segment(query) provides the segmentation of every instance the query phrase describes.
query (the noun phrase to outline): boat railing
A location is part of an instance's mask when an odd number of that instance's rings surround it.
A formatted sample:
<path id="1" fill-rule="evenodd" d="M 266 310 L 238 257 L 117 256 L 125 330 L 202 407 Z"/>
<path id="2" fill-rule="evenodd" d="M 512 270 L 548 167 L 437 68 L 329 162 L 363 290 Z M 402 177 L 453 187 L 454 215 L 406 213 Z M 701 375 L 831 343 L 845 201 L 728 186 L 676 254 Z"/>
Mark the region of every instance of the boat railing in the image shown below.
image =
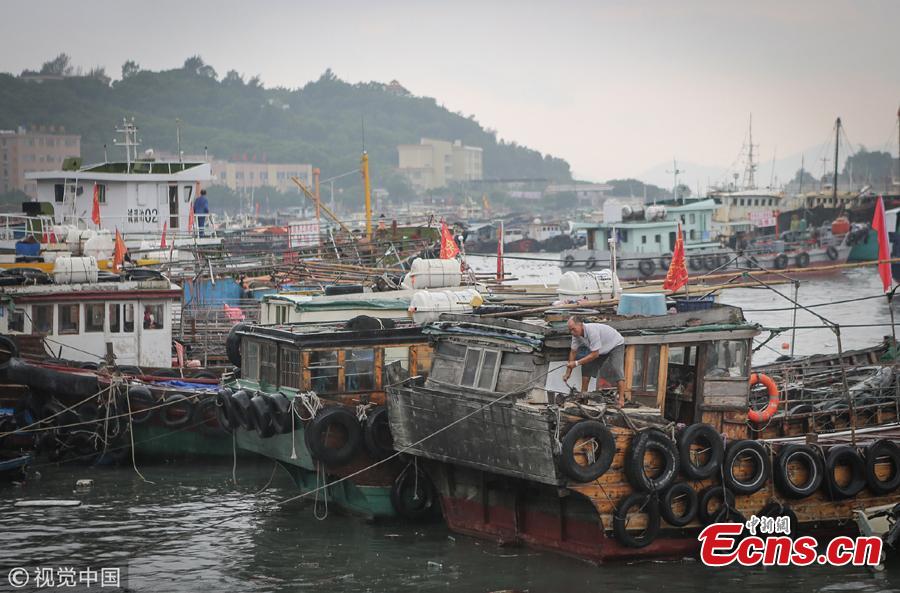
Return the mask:
<path id="1" fill-rule="evenodd" d="M 39 240 L 49 231 L 54 223 L 52 217 L 44 215 L 36 216 L 30 216 L 20 213 L 0 213 L 0 239 L 5 240 L 16 240 L 24 238 L 30 235 L 34 236 Z"/>
<path id="2" fill-rule="evenodd" d="M 257 323 L 260 317 L 260 302 L 254 299 L 240 299 L 232 304 L 222 303 L 190 303 L 173 311 L 173 328 L 177 328 L 177 339 L 190 347 L 191 356 L 200 359 L 205 367 L 211 363 L 222 364 L 226 360 L 225 341 L 232 327 L 238 323 Z"/>
<path id="3" fill-rule="evenodd" d="M 149 221 L 138 219 L 133 215 L 115 216 L 105 216 L 101 217 L 101 228 L 114 233 L 116 229 L 120 230 L 125 237 L 145 235 L 155 237 L 161 237 L 163 230 L 154 219 Z M 187 228 L 174 228 L 164 225 L 167 238 L 180 239 L 191 239 L 200 237 L 200 228 L 196 220 L 190 232 Z M 84 230 L 92 229 L 96 230 L 97 225 L 90 221 L 78 216 L 68 214 L 62 216 L 62 224 L 71 225 Z M 206 216 L 203 238 L 216 238 L 219 225 L 218 217 L 211 213 L 202 216 Z M 167 214 L 159 214 L 160 219 L 165 223 Z M 134 228 L 142 222 L 144 223 L 144 228 Z"/>

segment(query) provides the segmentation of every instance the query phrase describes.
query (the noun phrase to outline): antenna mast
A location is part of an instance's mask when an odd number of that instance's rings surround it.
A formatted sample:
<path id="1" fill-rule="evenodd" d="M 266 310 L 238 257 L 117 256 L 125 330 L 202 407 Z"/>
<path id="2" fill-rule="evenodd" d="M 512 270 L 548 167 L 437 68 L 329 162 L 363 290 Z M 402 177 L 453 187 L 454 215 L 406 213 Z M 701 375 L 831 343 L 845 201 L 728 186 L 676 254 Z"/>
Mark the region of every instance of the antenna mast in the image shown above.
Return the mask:
<path id="1" fill-rule="evenodd" d="M 114 139 L 113 142 L 115 146 L 124 146 L 126 153 L 126 161 L 129 171 L 133 161 L 137 161 L 137 148 L 140 144 L 137 138 L 137 132 L 138 128 L 134 123 L 133 116 L 130 122 L 123 117 L 123 123 L 121 128 L 115 128 L 116 133 L 123 135 L 123 140 Z"/>
<path id="2" fill-rule="evenodd" d="M 836 120 L 835 128 L 836 132 L 835 137 L 834 170 L 833 177 L 832 200 L 832 206 L 836 207 L 837 203 L 838 166 L 840 133 L 841 129 L 841 120 L 839 116 Z"/>
<path id="3" fill-rule="evenodd" d="M 673 174 L 673 199 L 678 200 L 678 175 L 687 172 L 677 168 L 677 162 L 673 156 L 673 171 L 667 171 L 667 173 Z M 684 203 L 684 199 L 682 196 L 682 203 Z"/>
<path id="4" fill-rule="evenodd" d="M 747 164 L 745 170 L 745 175 L 744 184 L 746 189 L 756 189 L 755 173 L 757 169 L 757 165 L 754 161 L 754 147 L 752 133 L 752 114 L 751 112 L 749 122 L 749 142 Z"/>

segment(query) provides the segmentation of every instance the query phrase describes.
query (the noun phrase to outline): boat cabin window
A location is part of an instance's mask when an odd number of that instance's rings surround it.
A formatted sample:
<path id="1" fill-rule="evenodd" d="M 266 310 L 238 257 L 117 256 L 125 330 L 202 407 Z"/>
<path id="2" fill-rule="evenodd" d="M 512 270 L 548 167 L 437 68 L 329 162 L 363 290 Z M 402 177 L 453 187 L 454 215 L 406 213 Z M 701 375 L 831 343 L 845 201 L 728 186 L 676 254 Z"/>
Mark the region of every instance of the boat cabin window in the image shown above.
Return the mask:
<path id="1" fill-rule="evenodd" d="M 134 304 L 128 303 L 123 304 L 111 303 L 109 306 L 109 329 L 110 333 L 134 333 Z"/>
<path id="2" fill-rule="evenodd" d="M 338 363 L 338 353 L 335 351 L 312 351 L 309 356 L 310 388 L 317 393 L 336 393 L 338 390 L 338 373 L 340 366 Z"/>
<path id="3" fill-rule="evenodd" d="M 300 352 L 296 349 L 283 347 L 281 353 L 281 373 L 280 386 L 297 389 L 300 389 L 301 373 L 300 374 L 301 360 Z"/>
<path id="4" fill-rule="evenodd" d="M 192 197 L 193 187 L 192 185 L 183 185 L 183 194 L 184 198 L 183 198 L 185 203 L 189 203 Z"/>
<path id="5" fill-rule="evenodd" d="M 64 202 L 65 196 L 65 184 L 54 184 L 54 199 L 56 203 L 60 203 Z"/>
<path id="6" fill-rule="evenodd" d="M 106 204 L 106 192 L 107 186 L 104 184 L 95 184 L 95 189 L 97 193 L 98 203 L 102 204 Z"/>
<path id="7" fill-rule="evenodd" d="M 242 377 L 248 380 L 257 380 L 259 376 L 259 343 L 245 339 L 242 342 Z"/>
<path id="8" fill-rule="evenodd" d="M 496 379 L 499 368 L 500 351 L 491 349 L 467 347 L 459 384 L 463 386 L 469 386 L 484 390 L 493 390 L 496 383 Z"/>
<path id="9" fill-rule="evenodd" d="M 656 345 L 635 345 L 634 350 L 634 358 L 632 376 L 632 396 L 643 405 L 656 406 L 660 358 L 660 347 Z"/>
<path id="10" fill-rule="evenodd" d="M 54 325 L 54 309 L 53 305 L 32 305 L 32 333 L 37 334 L 52 334 Z"/>
<path id="11" fill-rule="evenodd" d="M 102 333 L 104 331 L 105 311 L 105 306 L 101 303 L 99 304 L 85 304 L 85 332 L 97 333 L 98 332 Z"/>
<path id="12" fill-rule="evenodd" d="M 271 385 L 277 385 L 277 343 L 262 342 L 259 346 L 259 374 L 258 378 L 259 382 Z"/>
<path id="13" fill-rule="evenodd" d="M 693 423 L 694 405 L 697 381 L 697 357 L 698 345 L 694 344 L 670 345 L 669 349 L 664 416 L 668 419 L 688 423 Z"/>
<path id="14" fill-rule="evenodd" d="M 368 391 L 374 389 L 375 382 L 374 377 L 375 349 L 354 349 L 346 351 L 344 367 L 345 371 L 345 391 Z"/>
<path id="15" fill-rule="evenodd" d="M 14 309 L 9 313 L 8 328 L 9 332 L 17 332 L 21 333 L 24 332 L 24 324 L 25 314 L 23 309 Z"/>
<path id="16" fill-rule="evenodd" d="M 178 189 L 177 185 L 171 185 L 168 187 L 169 203 L 169 211 L 170 215 L 169 220 L 169 229 L 176 229 L 179 227 L 178 206 Z"/>
<path id="17" fill-rule="evenodd" d="M 706 349 L 705 374 L 707 378 L 748 378 L 748 367 L 749 363 L 748 344 L 746 340 L 722 340 L 708 345 Z"/>
<path id="18" fill-rule="evenodd" d="M 144 305 L 143 322 L 143 329 L 155 330 L 164 328 L 164 304 L 149 304 Z"/>
<path id="19" fill-rule="evenodd" d="M 58 304 L 59 326 L 58 332 L 60 335 L 69 334 L 78 334 L 79 330 L 80 304 Z"/>
<path id="20" fill-rule="evenodd" d="M 459 380 L 459 370 L 466 356 L 466 347 L 462 345 L 448 341 L 442 341 L 437 343 L 434 355 L 434 363 L 431 368 L 430 378 L 438 382 L 449 384 L 458 384 Z"/>
<path id="21" fill-rule="evenodd" d="M 399 366 L 405 370 L 409 370 L 409 347 L 392 347 L 384 349 L 384 366 L 387 366 L 396 362 Z"/>

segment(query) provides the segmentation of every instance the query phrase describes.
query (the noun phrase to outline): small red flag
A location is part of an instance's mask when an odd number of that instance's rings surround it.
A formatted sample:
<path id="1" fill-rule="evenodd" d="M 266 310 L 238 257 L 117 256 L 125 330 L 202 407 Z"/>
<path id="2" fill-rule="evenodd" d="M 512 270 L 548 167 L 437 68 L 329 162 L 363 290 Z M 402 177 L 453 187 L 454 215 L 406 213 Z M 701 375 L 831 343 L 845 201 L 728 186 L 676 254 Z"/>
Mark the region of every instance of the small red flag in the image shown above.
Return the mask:
<path id="1" fill-rule="evenodd" d="M 167 227 L 168 221 L 164 221 L 164 226 L 162 231 L 160 249 L 166 249 L 167 247 L 166 237 L 167 231 Z"/>
<path id="2" fill-rule="evenodd" d="M 95 183 L 93 189 L 93 201 L 92 214 L 91 218 L 94 223 L 99 227 L 101 223 L 100 212 L 100 205 L 99 198 L 100 188 L 99 184 Z"/>
<path id="3" fill-rule="evenodd" d="M 441 221 L 441 236 L 440 259 L 451 259 L 455 257 L 459 254 L 459 249 L 445 221 Z"/>
<path id="4" fill-rule="evenodd" d="M 872 228 L 877 231 L 879 248 L 878 253 L 878 271 L 882 281 L 884 291 L 886 292 L 890 290 L 892 282 L 890 264 L 890 250 L 888 242 L 888 231 L 885 218 L 885 214 L 882 196 L 879 196 L 877 201 L 873 220 L 872 224 Z"/>
<path id="5" fill-rule="evenodd" d="M 663 283 L 663 288 L 674 292 L 687 284 L 688 280 L 688 272 L 685 263 L 685 256 L 683 239 L 681 225 L 679 224 L 675 246 L 669 268 L 665 279 Z"/>
<path id="6" fill-rule="evenodd" d="M 125 256 L 127 249 L 123 239 L 118 229 L 116 229 L 114 242 L 113 265 L 113 271 L 118 272 L 120 267 L 124 262 Z"/>

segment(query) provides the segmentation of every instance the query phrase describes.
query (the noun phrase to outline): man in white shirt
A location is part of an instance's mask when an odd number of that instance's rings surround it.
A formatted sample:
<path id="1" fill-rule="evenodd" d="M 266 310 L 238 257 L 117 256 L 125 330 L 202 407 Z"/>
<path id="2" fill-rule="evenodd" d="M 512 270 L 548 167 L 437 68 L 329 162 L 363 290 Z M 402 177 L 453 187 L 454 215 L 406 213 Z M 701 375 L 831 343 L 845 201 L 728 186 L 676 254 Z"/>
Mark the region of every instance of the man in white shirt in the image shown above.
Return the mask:
<path id="1" fill-rule="evenodd" d="M 618 331 L 608 325 L 597 323 L 585 323 L 577 316 L 571 316 L 568 321 L 568 328 L 572 336 L 572 340 L 568 363 L 563 377 L 566 382 L 571 375 L 573 369 L 582 366 L 582 393 L 588 390 L 590 378 L 595 375 L 598 380 L 603 379 L 617 387 L 619 406 L 624 405 L 625 378 L 624 373 L 624 338 Z M 580 351 L 587 351 L 587 355 L 579 356 Z"/>

